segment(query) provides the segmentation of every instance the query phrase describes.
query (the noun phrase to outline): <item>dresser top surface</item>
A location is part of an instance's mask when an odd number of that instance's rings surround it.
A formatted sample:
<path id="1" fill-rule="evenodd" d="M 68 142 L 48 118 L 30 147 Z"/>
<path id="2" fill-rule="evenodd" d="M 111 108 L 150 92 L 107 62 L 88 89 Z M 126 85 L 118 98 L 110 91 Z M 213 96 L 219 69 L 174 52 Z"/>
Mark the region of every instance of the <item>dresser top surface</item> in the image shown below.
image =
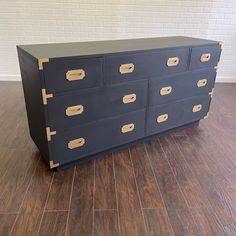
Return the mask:
<path id="1" fill-rule="evenodd" d="M 149 50 L 156 49 L 172 48 L 193 46 L 210 45 L 220 43 L 217 41 L 207 40 L 203 39 L 187 37 L 179 36 L 173 37 L 146 38 L 134 39 L 130 39 L 99 41 L 78 42 L 62 43 L 37 44 L 31 45 L 23 45 L 17 46 L 29 54 L 38 59 L 41 58 L 58 58 L 80 56 L 86 56 L 108 54 L 124 52 L 132 52 Z"/>

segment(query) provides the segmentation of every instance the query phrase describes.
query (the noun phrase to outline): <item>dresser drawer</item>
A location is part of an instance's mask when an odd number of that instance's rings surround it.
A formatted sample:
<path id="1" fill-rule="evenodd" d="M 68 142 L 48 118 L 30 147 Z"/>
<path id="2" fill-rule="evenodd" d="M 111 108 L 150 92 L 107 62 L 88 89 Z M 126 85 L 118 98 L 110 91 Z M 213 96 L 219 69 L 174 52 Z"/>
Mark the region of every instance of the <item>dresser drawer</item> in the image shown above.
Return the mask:
<path id="1" fill-rule="evenodd" d="M 159 78 L 153 78 L 150 80 L 149 93 L 149 106 L 154 106 L 163 104 L 190 97 L 203 94 L 207 94 L 211 91 L 214 86 L 216 75 L 216 70 L 213 68 L 208 69 L 198 70 L 193 72 L 181 73 L 177 75 Z"/>
<path id="2" fill-rule="evenodd" d="M 65 91 L 86 88 L 98 87 L 102 85 L 102 66 L 103 58 L 81 58 L 79 59 L 71 59 L 60 61 L 51 61 L 48 63 L 44 63 L 44 71 L 43 69 L 45 80 L 45 86 L 47 90 L 52 93 L 62 92 Z"/>
<path id="3" fill-rule="evenodd" d="M 220 57 L 221 51 L 221 47 L 218 43 L 217 45 L 200 47 L 196 47 L 192 48 L 191 56 L 190 67 L 191 70 L 203 68 L 208 67 L 213 67 L 217 65 Z"/>
<path id="4" fill-rule="evenodd" d="M 188 67 L 189 52 L 190 52 L 189 48 L 184 48 L 182 49 L 164 50 L 156 52 L 150 52 L 131 54 L 108 56 L 105 57 L 105 68 L 104 66 L 105 80 L 106 84 L 122 83 L 123 82 L 136 80 L 150 77 L 151 76 L 157 76 L 174 73 L 186 71 Z"/>
<path id="5" fill-rule="evenodd" d="M 54 160 L 58 161 L 60 164 L 67 163 L 82 157 L 108 149 L 112 147 L 120 145 L 140 138 L 144 136 L 145 110 L 137 111 L 113 118 L 106 119 L 95 122 L 81 126 L 73 128 L 73 130 L 68 132 L 59 132 L 52 138 L 51 143 Z"/>
<path id="6" fill-rule="evenodd" d="M 149 107 L 147 113 L 147 124 L 146 131 L 147 135 L 152 135 L 150 134 L 158 133 L 189 123 L 202 119 L 207 113 L 209 109 L 211 97 L 206 95 L 207 96 L 200 96 L 187 99 L 172 103 L 166 104 L 161 106 Z"/>
<path id="7" fill-rule="evenodd" d="M 97 89 L 90 89 L 79 93 L 75 92 L 69 94 L 61 95 L 56 95 L 49 101 L 48 106 L 48 110 L 50 125 L 53 129 L 58 130 L 62 130 L 67 128 L 67 127 L 79 125 L 97 120 L 130 112 L 142 109 L 146 107 L 147 100 L 147 96 L 148 80 L 142 81 L 137 81 L 123 85 L 115 85 L 108 88 L 106 87 L 101 88 Z"/>

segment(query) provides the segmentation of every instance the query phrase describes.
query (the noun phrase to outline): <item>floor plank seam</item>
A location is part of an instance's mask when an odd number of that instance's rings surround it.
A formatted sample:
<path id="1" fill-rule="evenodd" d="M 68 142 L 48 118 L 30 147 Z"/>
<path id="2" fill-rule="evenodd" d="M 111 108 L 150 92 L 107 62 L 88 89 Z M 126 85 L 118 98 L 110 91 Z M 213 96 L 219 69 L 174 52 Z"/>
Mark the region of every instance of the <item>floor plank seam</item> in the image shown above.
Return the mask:
<path id="1" fill-rule="evenodd" d="M 198 229 L 196 221 L 193 215 L 191 209 L 190 211 L 190 207 L 188 203 L 188 202 L 185 197 L 181 187 L 179 183 L 175 174 L 174 175 L 174 171 L 167 157 L 167 155 L 159 139 L 156 140 L 158 141 L 163 152 L 166 160 L 170 168 L 173 175 L 178 186 L 182 196 L 185 202 L 189 212 L 195 225 L 198 232 L 198 235 L 201 236 L 199 231 L 199 227 Z"/>
<path id="2" fill-rule="evenodd" d="M 110 155 L 112 155 L 113 171 L 114 178 L 115 190 L 116 202 L 117 210 L 118 214 L 117 212 L 118 227 L 119 231 L 119 235 L 121 235 L 120 219 L 119 208 L 119 206 L 117 194 L 117 185 L 116 181 L 115 168 L 114 158 L 115 158 L 113 153 Z"/>
<path id="3" fill-rule="evenodd" d="M 148 232 L 146 223 L 143 210 L 142 205 L 141 198 L 140 200 L 140 195 L 138 187 L 136 178 L 135 174 L 134 167 L 131 156 L 130 148 L 128 148 L 129 158 L 132 166 L 132 170 L 135 183 L 137 193 L 139 201 L 139 204 L 141 211 L 144 224 L 146 233 L 147 236 L 148 234 Z"/>
<path id="4" fill-rule="evenodd" d="M 31 183 L 36 172 L 36 168 L 37 169 L 40 162 L 40 159 L 39 156 L 37 161 L 31 177 L 28 185 L 24 194 L 24 197 L 23 198 L 20 206 L 15 219 L 9 234 L 9 236 L 13 235 L 12 234 L 12 232 L 15 226 L 17 221 L 23 205 L 25 199 Z"/>
<path id="5" fill-rule="evenodd" d="M 37 236 L 39 236 L 40 231 L 42 223 L 45 213 L 45 211 L 47 204 L 50 193 L 54 178 L 55 174 L 55 172 L 53 172 L 53 174 L 49 187 L 48 192 L 46 198 L 46 200 L 44 206 L 43 211 L 39 224 L 37 234 Z"/>
<path id="6" fill-rule="evenodd" d="M 171 223 L 167 209 L 166 204 L 162 195 L 157 179 L 153 168 L 149 154 L 146 147 L 146 145 L 144 142 L 143 146 L 144 144 L 145 151 L 149 161 L 149 163 L 151 167 L 152 173 L 154 177 L 156 185 L 160 195 L 162 202 L 163 205 L 167 216 L 168 222 L 171 227 L 172 233 L 174 236 L 174 232 L 173 227 Z"/>
<path id="7" fill-rule="evenodd" d="M 74 185 L 74 182 L 76 170 L 76 165 L 73 169 L 73 175 L 71 187 L 70 196 L 69 202 L 68 211 L 66 222 L 65 236 L 67 235 L 68 227 L 69 220 L 71 208 L 72 197 Z"/>

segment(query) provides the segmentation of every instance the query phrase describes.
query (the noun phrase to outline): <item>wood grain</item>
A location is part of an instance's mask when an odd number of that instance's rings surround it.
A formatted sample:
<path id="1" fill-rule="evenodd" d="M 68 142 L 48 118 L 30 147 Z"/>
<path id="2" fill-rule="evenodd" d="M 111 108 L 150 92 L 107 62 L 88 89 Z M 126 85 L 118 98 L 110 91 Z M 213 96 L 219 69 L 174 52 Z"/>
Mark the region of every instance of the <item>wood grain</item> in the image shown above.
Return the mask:
<path id="1" fill-rule="evenodd" d="M 107 155 L 102 158 L 97 159 L 95 163 L 95 185 L 94 208 L 97 209 L 117 209 L 116 194 L 115 183 L 113 165 L 113 160 L 112 155 Z"/>
<path id="2" fill-rule="evenodd" d="M 95 211 L 94 220 L 94 231 L 93 235 L 96 236 L 118 236 L 120 235 L 118 223 L 118 214 L 117 210 L 98 210 L 100 211 Z"/>
<path id="3" fill-rule="evenodd" d="M 9 234 L 11 230 L 16 217 L 16 214 L 0 214 L 0 235 L 5 236 L 9 235 Z"/>

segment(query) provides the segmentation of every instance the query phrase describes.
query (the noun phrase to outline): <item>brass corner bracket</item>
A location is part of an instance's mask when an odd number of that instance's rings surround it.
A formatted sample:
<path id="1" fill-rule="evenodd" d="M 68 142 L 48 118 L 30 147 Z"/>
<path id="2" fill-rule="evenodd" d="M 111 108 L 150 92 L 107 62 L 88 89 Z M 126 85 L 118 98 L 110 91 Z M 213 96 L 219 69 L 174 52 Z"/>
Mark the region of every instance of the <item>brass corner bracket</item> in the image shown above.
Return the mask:
<path id="1" fill-rule="evenodd" d="M 38 66 L 39 70 L 43 70 L 43 63 L 49 62 L 49 58 L 42 58 L 38 59 Z"/>
<path id="2" fill-rule="evenodd" d="M 56 134 L 56 131 L 52 131 L 51 132 L 50 127 L 46 127 L 47 140 L 50 141 L 51 141 L 51 136 Z"/>
<path id="3" fill-rule="evenodd" d="M 51 159 L 49 163 L 50 165 L 50 169 L 52 169 L 59 166 L 59 163 L 54 163 L 53 159 L 52 161 Z"/>
<path id="4" fill-rule="evenodd" d="M 54 97 L 53 96 L 52 92 L 51 94 L 47 94 L 46 91 L 46 89 L 42 89 L 42 93 L 43 103 L 45 106 L 47 103 L 47 99 Z"/>
<path id="5" fill-rule="evenodd" d="M 206 117 L 205 115 L 203 119 L 207 119 L 209 116 L 209 111 L 206 115 Z"/>
<path id="6" fill-rule="evenodd" d="M 213 87 L 211 92 L 209 92 L 209 96 L 211 96 L 211 99 L 213 97 L 214 89 Z"/>

